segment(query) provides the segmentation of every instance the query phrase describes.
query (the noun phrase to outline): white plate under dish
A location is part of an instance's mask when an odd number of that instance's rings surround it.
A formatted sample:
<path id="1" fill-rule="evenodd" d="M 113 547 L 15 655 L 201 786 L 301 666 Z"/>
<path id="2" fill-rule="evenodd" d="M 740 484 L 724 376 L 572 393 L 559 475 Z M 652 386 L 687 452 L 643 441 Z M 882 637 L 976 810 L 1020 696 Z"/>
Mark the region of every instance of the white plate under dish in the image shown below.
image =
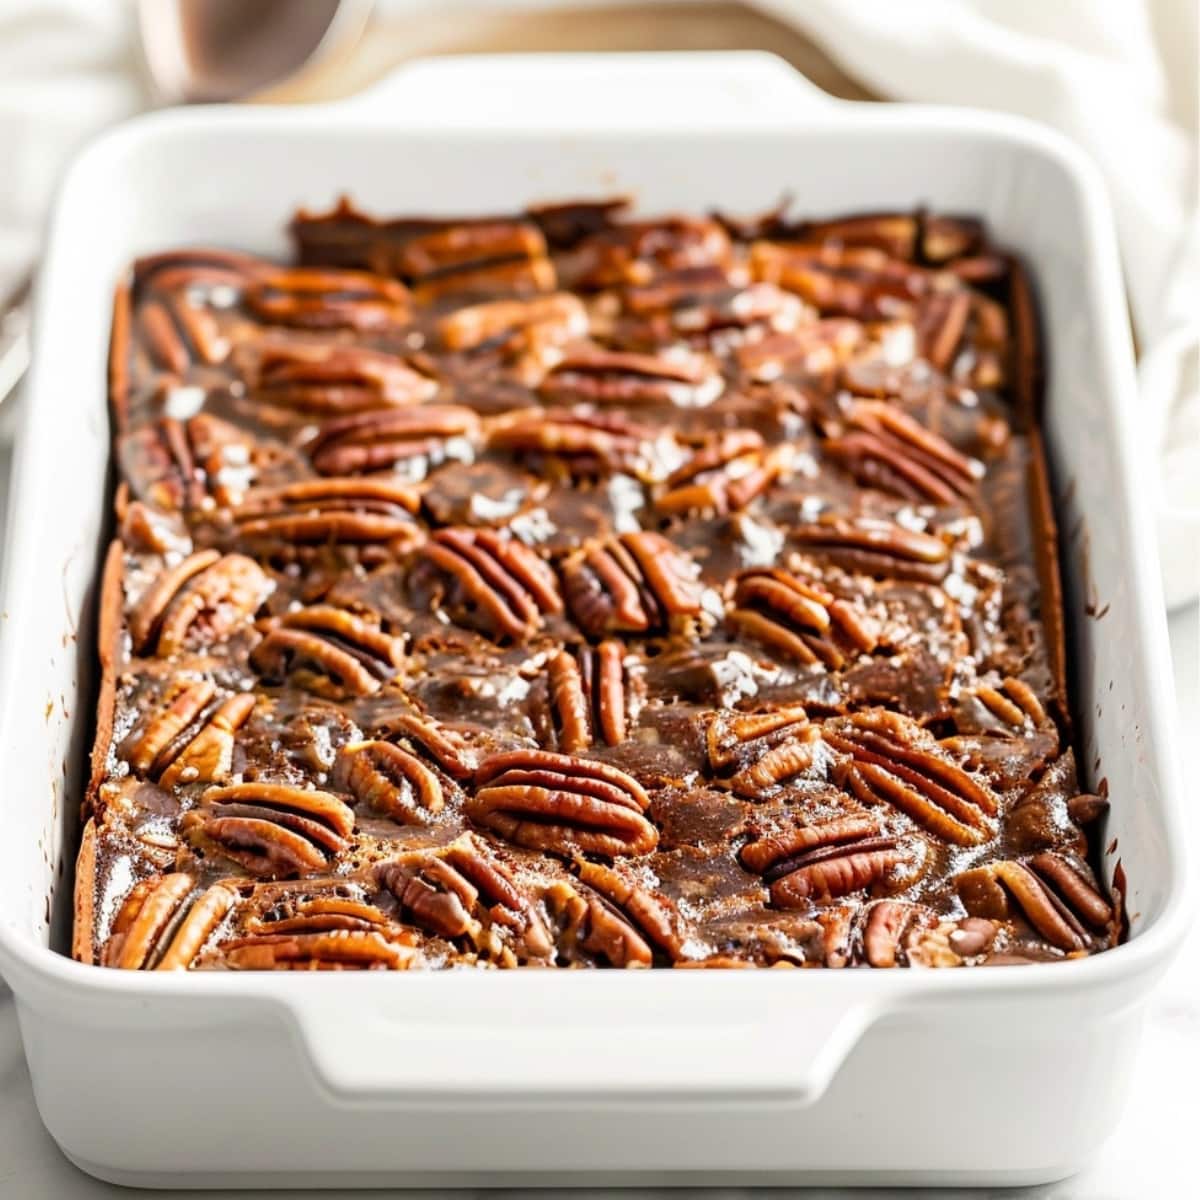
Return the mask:
<path id="1" fill-rule="evenodd" d="M 650 1182 L 872 1182 L 1012 1184 L 1055 1179 L 1079 1167 L 1117 1119 L 1139 1033 L 1145 997 L 1179 942 L 1189 914 L 1179 789 L 1171 752 L 1171 676 L 1145 483 L 1131 445 L 1135 381 L 1111 220 L 1095 170 L 1064 141 L 1031 124 L 963 110 L 811 103 L 809 90 L 768 55 L 485 59 L 417 64 L 364 105 L 174 111 L 139 119 L 100 139 L 75 164 L 55 208 L 38 300 L 35 357 L 17 450 L 0 616 L 0 741 L 5 769 L 0 847 L 0 966 L 13 989 L 39 1108 L 49 1130 L 73 1161 L 104 1179 L 149 1185 Z M 509 211 L 535 199 L 631 192 L 641 209 L 758 211 L 790 191 L 799 210 L 820 215 L 919 205 L 984 216 L 997 240 L 1022 253 L 1037 284 L 1048 349 L 1047 431 L 1064 537 L 1080 743 L 1092 784 L 1106 777 L 1114 800 L 1106 875 L 1121 858 L 1130 879 L 1131 941 L 1087 961 L 1003 970 L 727 972 L 467 972 L 329 976 L 215 973 L 164 976 L 84 967 L 54 951 L 65 944 L 80 776 L 90 734 L 91 632 L 109 453 L 104 376 L 112 284 L 135 254 L 197 241 L 283 254 L 283 222 L 296 205 L 325 206 L 344 190 L 371 211 Z"/>

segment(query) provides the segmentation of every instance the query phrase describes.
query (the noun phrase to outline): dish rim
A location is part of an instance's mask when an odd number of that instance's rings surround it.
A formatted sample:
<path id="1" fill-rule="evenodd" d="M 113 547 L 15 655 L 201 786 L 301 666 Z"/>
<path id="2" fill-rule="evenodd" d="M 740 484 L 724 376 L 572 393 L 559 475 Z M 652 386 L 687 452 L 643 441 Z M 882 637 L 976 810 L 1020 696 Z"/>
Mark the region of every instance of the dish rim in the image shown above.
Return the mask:
<path id="1" fill-rule="evenodd" d="M 996 995 L 1087 991 L 1158 971 L 1180 942 L 1192 916 L 1192 895 L 1175 738 L 1172 672 L 1155 542 L 1142 459 L 1134 450 L 1132 405 L 1122 401 L 1136 391 L 1133 360 L 1113 224 L 1103 181 L 1083 151 L 1052 130 L 1021 118 L 958 108 L 917 105 L 856 105 L 835 102 L 825 109 L 769 120 L 748 117 L 738 136 L 768 139 L 819 132 L 842 137 L 917 134 L 969 134 L 1052 160 L 1074 183 L 1080 206 L 1080 241 L 1096 266 L 1094 298 L 1099 319 L 1095 349 L 1115 442 L 1114 502 L 1128 516 L 1134 611 L 1145 650 L 1138 665 L 1148 686 L 1144 726 L 1155 731 L 1150 767 L 1159 782 L 1164 855 L 1169 874 L 1163 908 L 1125 944 L 1078 961 L 1023 965 L 1018 971 L 805 972 L 806 985 L 873 1000 L 956 995 L 981 989 Z M 10 511 L 0 605 L 10 616 L 0 631 L 0 657 L 17 636 L 29 603 L 16 582 L 37 541 L 29 522 L 20 527 L 15 517 L 46 439 L 35 401 L 42 387 L 40 363 L 52 345 L 54 297 L 68 275 L 59 247 L 80 193 L 91 178 L 140 142 L 210 129 L 233 135 L 295 136 L 318 129 L 350 128 L 357 134 L 431 141 L 450 147 L 498 132 L 486 123 L 442 125 L 372 117 L 351 100 L 309 107 L 197 108 L 142 114 L 104 133 L 80 153 L 62 182 L 47 225 L 47 250 L 35 292 L 34 364 L 20 418 L 12 466 Z M 289 1007 L 324 988 L 380 988 L 370 972 L 296 982 L 289 973 L 123 972 L 78 963 L 47 945 L 37 944 L 7 916 L 0 921 L 0 964 L 10 976 L 109 997 L 203 998 L 236 995 L 275 998 Z M 660 143 L 728 135 L 730 128 L 629 127 L 617 120 L 585 129 L 585 138 Z M 503 126 L 504 136 L 530 142 L 558 140 L 563 131 L 531 116 L 528 123 L 511 121 Z M 424 986 L 451 988 L 468 976 L 478 988 L 476 972 L 417 972 Z M 0 716 L 21 699 L 14 671 L 0 678 Z M 525 973 L 485 972 L 493 980 Z M 673 978 L 674 972 L 652 971 L 650 978 Z M 614 978 L 639 973 L 609 972 Z"/>

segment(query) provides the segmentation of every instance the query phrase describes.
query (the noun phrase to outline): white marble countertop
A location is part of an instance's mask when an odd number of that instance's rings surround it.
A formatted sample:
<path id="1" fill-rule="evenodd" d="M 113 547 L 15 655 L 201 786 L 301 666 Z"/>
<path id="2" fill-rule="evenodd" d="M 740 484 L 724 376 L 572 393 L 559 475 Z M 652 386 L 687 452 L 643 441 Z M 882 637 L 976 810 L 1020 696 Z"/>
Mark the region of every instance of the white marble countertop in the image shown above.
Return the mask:
<path id="1" fill-rule="evenodd" d="M 1123 1119 L 1093 1164 L 1070 1181 L 1011 1193 L 953 1191 L 945 1196 L 1015 1195 L 1062 1200 L 1137 1200 L 1195 1194 L 1193 1144 L 1200 1125 L 1200 1091 L 1194 1084 L 1200 1076 L 1200 924 L 1151 999 L 1140 1058 Z M 88 1178 L 65 1159 L 40 1124 L 9 994 L 0 983 L 0 1196 L 19 1200 L 89 1200 L 94 1197 L 138 1194 Z M 1194 610 L 1174 614 L 1170 625 L 1183 744 L 1200 731 L 1200 615 Z M 910 1197 L 914 1192 L 879 1190 L 844 1192 L 825 1189 L 805 1196 Z M 0 417 L 0 481 L 7 481 L 8 449 L 3 427 L 10 422 L 7 412 Z M 752 1189 L 725 1189 L 705 1194 L 723 1199 L 753 1195 Z M 623 1195 L 677 1197 L 682 1193 L 639 1189 Z M 314 1197 L 314 1192 L 273 1192 L 273 1197 Z M 1193 813 L 1193 836 L 1200 836 L 1200 814 Z M 441 1197 L 478 1194 L 441 1192 Z M 5 503 L 0 495 L 0 529 Z M 179 1196 L 203 1194 L 172 1192 L 163 1195 Z"/>

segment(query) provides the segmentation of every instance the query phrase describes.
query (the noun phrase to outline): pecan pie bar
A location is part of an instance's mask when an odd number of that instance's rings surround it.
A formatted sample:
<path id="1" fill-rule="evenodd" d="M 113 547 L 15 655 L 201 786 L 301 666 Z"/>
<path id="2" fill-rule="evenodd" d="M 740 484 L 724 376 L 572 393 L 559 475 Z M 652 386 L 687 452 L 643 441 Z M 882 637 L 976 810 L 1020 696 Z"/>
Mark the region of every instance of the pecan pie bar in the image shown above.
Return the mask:
<path id="1" fill-rule="evenodd" d="M 103 572 L 99 642 L 104 678 L 78 874 L 74 954 L 88 963 L 149 970 L 512 967 L 966 966 L 1056 960 L 1090 954 L 1120 940 L 1122 909 L 1093 873 L 1106 798 L 1082 792 L 1073 753 L 1054 533 L 1038 427 L 1038 355 L 1030 291 L 1019 266 L 973 220 L 918 212 L 816 220 L 633 216 L 622 201 L 558 204 L 482 219 L 371 218 L 348 205 L 293 220 L 296 261 L 284 265 L 225 250 L 182 249 L 139 260 L 117 292 L 110 369 L 119 527 Z"/>

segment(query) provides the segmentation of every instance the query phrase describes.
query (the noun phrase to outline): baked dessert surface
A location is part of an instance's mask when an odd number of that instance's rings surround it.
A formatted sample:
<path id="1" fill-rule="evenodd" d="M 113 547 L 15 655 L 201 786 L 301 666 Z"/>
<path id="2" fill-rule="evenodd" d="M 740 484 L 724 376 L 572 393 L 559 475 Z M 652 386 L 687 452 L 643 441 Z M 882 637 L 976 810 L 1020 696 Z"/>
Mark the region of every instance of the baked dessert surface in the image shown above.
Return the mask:
<path id="1" fill-rule="evenodd" d="M 140 260 L 117 292 L 110 369 L 119 523 L 101 587 L 102 696 L 76 889 L 75 957 L 102 965 L 146 969 L 303 969 L 555 966 L 957 966 L 1055 960 L 1093 953 L 1120 940 L 1120 895 L 1107 896 L 1090 867 L 1106 798 L 1081 793 L 1071 746 L 1054 533 L 1038 431 L 1036 322 L 1024 274 L 972 219 L 900 213 L 817 221 L 716 216 L 642 217 L 609 200 L 480 219 L 370 218 L 347 205 L 292 221 L 297 262 L 286 266 L 227 251 L 182 249 Z"/>

